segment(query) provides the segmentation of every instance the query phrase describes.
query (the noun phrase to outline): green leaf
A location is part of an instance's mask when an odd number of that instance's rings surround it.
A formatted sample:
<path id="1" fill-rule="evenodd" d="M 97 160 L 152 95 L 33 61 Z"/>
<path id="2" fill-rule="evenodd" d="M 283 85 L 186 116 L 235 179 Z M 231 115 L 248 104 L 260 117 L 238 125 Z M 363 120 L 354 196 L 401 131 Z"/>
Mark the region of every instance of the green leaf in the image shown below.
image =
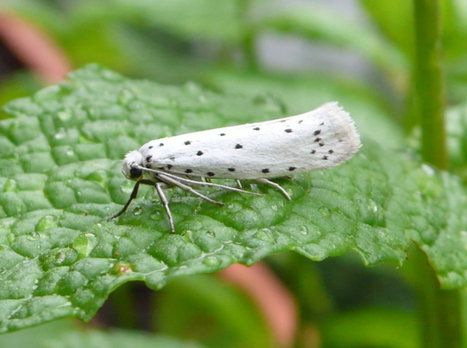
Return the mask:
<path id="1" fill-rule="evenodd" d="M 420 347 L 415 315 L 395 309 L 366 308 L 362 310 L 345 312 L 339 315 L 332 316 L 322 327 L 323 340 L 327 345 L 338 348 L 351 347 L 387 347 L 410 348 Z M 397 331 L 397 335 L 393 334 Z"/>
<path id="2" fill-rule="evenodd" d="M 149 347 L 172 348 L 200 348 L 201 345 L 191 342 L 184 342 L 168 336 L 158 334 L 156 335 L 138 331 L 124 330 L 109 330 L 103 331 L 92 329 L 84 330 L 71 321 L 61 320 L 17 332 L 6 334 L 0 336 L 0 346 L 5 347 L 17 347 L 54 348 L 73 348 L 77 347 L 98 348 L 114 348 L 134 346 L 140 348 Z"/>
<path id="3" fill-rule="evenodd" d="M 467 181 L 467 103 L 463 103 L 465 104 L 450 108 L 446 114 L 447 126 L 448 152 L 449 152 L 451 165 L 459 172 L 464 181 Z"/>
<path id="4" fill-rule="evenodd" d="M 0 83 L 0 105 L 3 105 L 8 102 L 15 99 L 29 95 L 34 92 L 42 86 L 32 74 L 27 73 L 23 72 L 19 72 L 12 75 L 8 77 L 3 79 Z M 0 110 L 0 119 L 6 118 L 8 116 Z"/>
<path id="5" fill-rule="evenodd" d="M 144 23 L 164 30 L 178 36 L 190 39 L 216 41 L 222 43 L 236 43 L 240 40 L 243 33 L 243 25 L 239 13 L 239 0 L 222 0 L 218 1 L 202 0 L 168 0 L 158 1 L 136 0 L 130 2 L 119 0 L 113 0 L 116 6 L 128 13 L 132 14 Z"/>
<path id="6" fill-rule="evenodd" d="M 89 320 L 103 303 L 112 290 L 129 280 L 143 280 L 150 288 L 157 289 L 178 276 L 217 271 L 235 262 L 251 264 L 272 253 L 293 250 L 315 261 L 355 250 L 369 266 L 386 260 L 402 265 L 409 245 L 413 240 L 426 252 L 444 287 L 455 288 L 466 285 L 467 260 L 464 245 L 467 201 L 464 189 L 455 177 L 435 173 L 399 153 L 388 151 L 371 141 L 365 141 L 360 153 L 347 164 L 325 171 L 312 172 L 278 180 L 292 195 L 293 201 L 286 201 L 280 193 L 262 186 L 255 189 L 265 194 L 259 198 L 211 189 L 202 191 L 226 203 L 222 209 L 173 189 L 169 194 L 178 232 L 170 235 L 166 217 L 152 190 L 147 187 L 119 220 L 107 222 L 106 218 L 117 211 L 128 198 L 133 185 L 120 174 L 121 157 L 151 139 L 203 129 L 281 117 L 280 105 L 268 99 L 236 95 L 219 95 L 190 84 L 183 87 L 162 86 L 148 81 L 129 80 L 111 71 L 92 65 L 70 74 L 70 82 L 43 89 L 30 98 L 21 99 L 7 105 L 6 111 L 15 117 L 0 121 L 0 331 L 12 330 L 67 316 Z"/>
<path id="7" fill-rule="evenodd" d="M 412 59 L 414 53 L 413 46 L 414 48 L 413 15 L 413 6 L 411 1 L 397 0 L 399 1 L 387 0 L 372 1 L 370 0 L 360 0 L 360 2 L 367 12 L 373 19 L 374 23 L 387 38 L 403 51 L 408 58 Z"/>
<path id="8" fill-rule="evenodd" d="M 98 348 L 126 348 L 132 346 L 140 348 L 150 347 L 173 348 L 201 348 L 201 345 L 193 342 L 186 342 L 173 338 L 160 335 L 152 335 L 136 331 L 124 330 L 114 330 L 106 332 L 102 331 L 92 330 L 93 331 L 81 332 L 76 331 L 61 335 L 54 339 L 50 339 L 43 345 L 48 348 L 73 348 L 77 347 Z"/>
<path id="9" fill-rule="evenodd" d="M 407 61 L 396 47 L 386 40 L 384 36 L 380 35 L 370 27 L 362 24 L 362 21 L 346 19 L 337 8 L 334 12 L 327 8 L 320 6 L 303 4 L 295 7 L 273 11 L 260 20 L 257 24 L 258 28 L 263 29 L 274 30 L 275 32 L 292 33 L 314 41 L 356 51 L 373 63 L 386 71 L 391 78 L 403 78 L 407 73 L 408 66 Z M 339 20 L 335 19 L 339 16 Z"/>
<path id="10" fill-rule="evenodd" d="M 272 345 L 271 331 L 257 307 L 247 295 L 235 286 L 215 277 L 205 275 L 201 275 L 174 281 L 161 291 L 157 298 L 156 304 L 158 321 L 156 324 L 159 331 L 175 337 L 182 337 L 189 331 L 192 338 L 204 342 L 211 347 L 268 347 Z M 209 323 L 209 329 L 206 328 L 206 323 Z"/>

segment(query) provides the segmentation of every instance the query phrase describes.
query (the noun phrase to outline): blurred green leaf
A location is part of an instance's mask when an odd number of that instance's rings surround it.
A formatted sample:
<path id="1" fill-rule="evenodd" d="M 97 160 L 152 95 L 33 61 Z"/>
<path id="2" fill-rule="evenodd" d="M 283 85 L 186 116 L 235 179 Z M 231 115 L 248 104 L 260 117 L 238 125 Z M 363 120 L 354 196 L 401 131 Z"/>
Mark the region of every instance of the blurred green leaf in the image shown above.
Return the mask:
<path id="1" fill-rule="evenodd" d="M 33 75 L 25 72 L 18 72 L 11 74 L 8 78 L 4 78 L 0 83 L 0 105 L 3 105 L 15 99 L 29 95 L 33 93 L 42 87 L 42 86 Z M 0 119 L 6 118 L 8 116 L 0 110 Z"/>
<path id="2" fill-rule="evenodd" d="M 194 54 L 191 42 L 184 42 L 172 36 L 167 33 L 136 26 L 126 25 L 121 27 L 115 35 L 125 55 L 131 63 L 131 71 L 133 75 L 138 76 L 157 79 L 158 82 L 177 83 L 185 83 L 186 81 L 199 79 L 212 62 L 203 59 Z"/>
<path id="3" fill-rule="evenodd" d="M 443 20 L 442 19 L 443 31 L 443 58 L 450 63 L 457 60 L 461 59 L 465 60 L 466 58 L 467 43 L 465 39 L 467 32 L 467 26 L 466 22 L 467 16 L 467 7 L 464 0 L 444 0 L 440 2 L 441 13 Z"/>
<path id="4" fill-rule="evenodd" d="M 189 336 L 205 343 L 212 347 L 269 347 L 272 343 L 269 330 L 261 314 L 251 300 L 237 288 L 211 276 L 197 276 L 177 280 L 168 285 L 159 295 L 156 305 L 159 320 L 157 324 L 158 330 L 169 335 L 179 337 Z"/>
<path id="5" fill-rule="evenodd" d="M 66 21 L 64 17 L 60 15 L 60 10 L 44 1 L 26 0 L 3 0 L 0 4 L 0 10 L 13 13 L 22 17 L 38 26 L 49 34 L 53 35 L 59 32 L 66 30 Z"/>
<path id="6" fill-rule="evenodd" d="M 124 330 L 115 330 L 103 331 L 93 330 L 81 332 L 76 331 L 61 335 L 54 339 L 50 339 L 44 344 L 44 348 L 80 348 L 84 347 L 89 348 L 126 348 L 130 347 L 147 348 L 153 347 L 168 348 L 201 348 L 202 345 L 192 342 L 184 342 L 178 339 L 172 338 L 167 336 L 150 334 L 136 331 Z"/>
<path id="7" fill-rule="evenodd" d="M 67 333 L 76 329 L 76 321 L 69 319 L 63 319 L 61 320 L 57 320 L 41 325 L 16 332 L 0 334 L 0 347 L 16 347 L 18 348 L 35 347 L 39 348 L 43 346 L 45 342 L 56 337 L 60 333 Z"/>
<path id="8" fill-rule="evenodd" d="M 399 0 L 380 0 L 376 1 L 368 0 L 360 0 L 361 5 L 362 5 L 373 20 L 373 22 L 387 38 L 397 46 L 406 56 L 411 61 L 414 55 L 413 8 L 411 1 Z"/>
<path id="9" fill-rule="evenodd" d="M 162 287 L 171 279 L 184 275 L 216 271 L 236 262 L 251 264 L 272 253 L 293 250 L 313 260 L 318 260 L 352 251 L 356 251 L 367 265 L 390 261 L 400 264 L 404 261 L 409 244 L 414 241 L 426 252 L 443 285 L 448 289 L 466 286 L 467 261 L 461 231 L 465 230 L 467 201 L 464 189 L 454 176 L 436 174 L 430 169 L 367 140 L 362 150 L 351 162 L 331 170 L 312 172 L 279 181 L 292 195 L 293 201 L 286 201 L 279 192 L 259 186 L 265 196 L 255 197 L 213 190 L 204 192 L 225 202 L 223 209 L 175 190 L 171 192 L 171 205 L 179 233 L 170 235 L 165 215 L 152 190 L 145 189 L 129 211 L 116 221 L 105 221 L 128 200 L 132 185 L 120 173 L 121 159 L 125 153 L 152 139 L 197 130 L 281 117 L 278 103 L 243 95 L 219 95 L 192 85 L 181 87 L 162 86 L 146 81 L 129 80 L 111 71 L 92 65 L 70 74 L 70 82 L 44 89 L 33 96 L 10 103 L 5 110 L 14 117 L 0 122 L 0 331 L 13 330 L 66 316 L 74 316 L 86 320 L 91 318 L 113 289 L 129 280 L 144 280 L 153 290 Z"/>
<path id="10" fill-rule="evenodd" d="M 448 147 L 450 156 L 451 164 L 455 169 L 464 170 L 466 176 L 463 178 L 467 179 L 467 103 L 449 109 L 446 116 L 447 122 Z"/>
<path id="11" fill-rule="evenodd" d="M 205 65 L 212 63 L 210 58 L 220 59 L 226 55 L 221 52 L 215 53 L 219 48 L 204 46 L 203 41 L 218 40 L 226 48 L 230 45 L 236 45 L 242 29 L 237 8 L 238 0 L 225 0 L 213 3 L 206 1 L 172 1 L 150 2 L 146 1 L 122 2 L 118 0 L 105 0 L 97 2 L 93 0 L 52 4 L 43 0 L 6 0 L 4 7 L 9 11 L 13 11 L 37 25 L 47 32 L 66 53 L 73 66 L 81 66 L 90 62 L 96 62 L 136 76 L 153 77 L 161 81 L 181 82 L 199 76 Z M 180 20 L 181 11 L 190 18 Z M 234 30 L 228 29 L 227 23 L 232 23 Z M 191 29 L 196 31 L 191 35 Z"/>
<path id="12" fill-rule="evenodd" d="M 467 182 L 467 102 L 447 109 L 446 116 L 446 127 L 448 151 L 451 171 L 457 174 L 465 182 Z M 419 129 L 416 129 L 409 141 L 412 147 L 419 148 L 420 146 L 420 134 Z"/>
<path id="13" fill-rule="evenodd" d="M 361 21 L 346 19 L 337 9 L 333 11 L 328 8 L 314 5 L 303 5 L 286 9 L 277 10 L 263 17 L 257 24 L 257 28 L 273 30 L 277 32 L 292 33 L 314 41 L 352 50 L 359 53 L 380 68 L 384 70 L 389 77 L 399 84 L 405 79 L 408 72 L 408 63 L 397 48 L 390 44 L 387 40 Z"/>
<path id="14" fill-rule="evenodd" d="M 323 342 L 325 346 L 340 348 L 375 347 L 398 348 L 416 348 L 420 346 L 419 343 L 418 330 L 416 318 L 413 314 L 391 309 L 371 308 L 367 308 L 362 310 L 348 312 L 331 317 L 322 327 Z"/>
<path id="15" fill-rule="evenodd" d="M 243 32 L 243 26 L 242 19 L 239 15 L 239 0 L 220 0 L 216 1 L 206 0 L 162 0 L 158 1 L 144 0 L 135 0 L 131 1 L 119 0 L 112 1 L 124 11 L 135 16 L 140 20 L 152 26 L 164 29 L 177 35 L 194 40 L 209 40 L 216 41 L 220 43 L 228 43 L 232 44 L 237 42 L 241 39 Z"/>
<path id="16" fill-rule="evenodd" d="M 26 347 L 43 348 L 80 348 L 84 347 L 91 348 L 125 348 L 131 346 L 140 348 L 148 347 L 171 348 L 201 348 L 201 345 L 193 342 L 186 342 L 167 336 L 158 334 L 156 335 L 137 331 L 125 330 L 102 330 L 80 328 L 74 323 L 68 320 L 62 320 L 49 323 L 17 332 L 0 335 L 0 346 L 5 347 L 28 348 Z"/>
<path id="17" fill-rule="evenodd" d="M 68 58 L 74 66 L 80 66 L 92 62 L 99 62 L 117 69 L 127 69 L 130 64 L 124 50 L 119 44 L 117 33 L 127 14 L 117 9 L 110 11 L 108 6 L 112 6 L 112 1 L 106 0 L 97 2 L 89 0 L 61 3 L 58 7 L 45 1 L 27 0 L 5 0 L 3 6 L 6 10 L 13 12 L 44 30 L 59 47 L 64 50 Z"/>
<path id="18" fill-rule="evenodd" d="M 294 295 L 294 297 L 299 303 L 300 317 L 302 322 L 315 322 L 323 319 L 332 312 L 334 306 L 329 289 L 326 288 L 318 268 L 318 264 L 300 256 L 294 253 L 282 253 L 268 257 L 268 262 Z M 361 267 L 360 259 L 359 266 Z"/>

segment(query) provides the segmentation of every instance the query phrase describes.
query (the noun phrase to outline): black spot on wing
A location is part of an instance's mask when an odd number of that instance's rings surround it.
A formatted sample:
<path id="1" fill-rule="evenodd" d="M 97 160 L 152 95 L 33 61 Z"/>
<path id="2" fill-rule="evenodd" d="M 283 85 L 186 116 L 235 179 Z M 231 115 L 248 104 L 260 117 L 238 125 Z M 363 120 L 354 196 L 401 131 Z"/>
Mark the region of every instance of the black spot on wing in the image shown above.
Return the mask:
<path id="1" fill-rule="evenodd" d="M 236 144 L 235 147 L 235 149 L 241 149 L 244 147 L 240 144 Z"/>

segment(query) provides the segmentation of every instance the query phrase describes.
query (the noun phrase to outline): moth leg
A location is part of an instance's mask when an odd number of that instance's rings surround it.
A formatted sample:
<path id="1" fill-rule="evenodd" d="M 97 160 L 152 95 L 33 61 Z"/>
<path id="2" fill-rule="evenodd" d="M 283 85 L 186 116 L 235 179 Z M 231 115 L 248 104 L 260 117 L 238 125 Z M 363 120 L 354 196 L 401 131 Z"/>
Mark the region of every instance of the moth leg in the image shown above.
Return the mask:
<path id="1" fill-rule="evenodd" d="M 137 196 L 139 187 L 141 183 L 140 181 L 137 181 L 134 187 L 128 200 L 121 210 L 115 214 L 107 218 L 107 221 L 109 221 L 123 214 L 128 208 L 132 200 L 136 198 Z"/>
<path id="2" fill-rule="evenodd" d="M 174 220 L 170 210 L 169 203 L 167 199 L 163 190 L 163 188 L 167 186 L 165 183 L 161 182 L 157 182 L 155 185 L 156 191 L 163 205 L 165 210 L 168 217 L 171 232 L 175 234 L 175 231 Z"/>
<path id="3" fill-rule="evenodd" d="M 243 186 L 240 180 L 235 180 L 238 188 L 242 189 L 243 187 Z"/>
<path id="4" fill-rule="evenodd" d="M 153 186 L 154 184 L 155 183 L 149 180 L 143 179 L 137 181 L 132 191 L 129 199 L 122 209 L 117 213 L 107 218 L 107 222 L 123 214 L 128 208 L 132 200 L 136 198 L 138 193 L 139 186 L 142 184 Z"/>
<path id="5" fill-rule="evenodd" d="M 165 173 L 157 173 L 158 175 L 162 175 L 165 177 L 169 177 L 178 182 L 183 182 L 189 184 L 203 186 L 210 186 L 215 187 L 222 188 L 226 190 L 254 195 L 258 196 L 262 196 L 262 194 L 260 194 L 225 185 L 210 182 L 200 181 L 193 180 L 181 177 L 179 177 L 173 174 Z M 202 176 L 201 179 L 202 181 Z"/>
<path id="6" fill-rule="evenodd" d="M 212 199 L 206 196 L 195 190 L 191 187 L 180 182 L 176 179 L 172 179 L 171 177 L 166 176 L 162 174 L 157 175 L 162 181 L 167 182 L 196 195 L 209 202 L 218 205 L 224 205 L 223 203 Z"/>
<path id="7" fill-rule="evenodd" d="M 269 185 L 277 189 L 283 193 L 285 197 L 289 200 L 291 200 L 291 198 L 287 191 L 282 187 L 278 184 L 269 180 L 264 178 L 261 178 L 256 180 L 257 182 Z"/>

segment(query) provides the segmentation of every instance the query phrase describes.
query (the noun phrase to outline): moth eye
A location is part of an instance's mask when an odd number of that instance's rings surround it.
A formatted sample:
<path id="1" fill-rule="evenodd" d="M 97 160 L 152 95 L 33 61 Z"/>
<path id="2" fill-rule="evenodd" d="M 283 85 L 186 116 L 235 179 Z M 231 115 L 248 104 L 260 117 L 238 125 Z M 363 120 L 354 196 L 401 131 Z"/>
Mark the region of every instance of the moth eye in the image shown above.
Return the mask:
<path id="1" fill-rule="evenodd" d="M 130 170 L 130 178 L 132 179 L 136 179 L 142 176 L 143 172 L 142 169 L 134 167 L 133 166 Z"/>

